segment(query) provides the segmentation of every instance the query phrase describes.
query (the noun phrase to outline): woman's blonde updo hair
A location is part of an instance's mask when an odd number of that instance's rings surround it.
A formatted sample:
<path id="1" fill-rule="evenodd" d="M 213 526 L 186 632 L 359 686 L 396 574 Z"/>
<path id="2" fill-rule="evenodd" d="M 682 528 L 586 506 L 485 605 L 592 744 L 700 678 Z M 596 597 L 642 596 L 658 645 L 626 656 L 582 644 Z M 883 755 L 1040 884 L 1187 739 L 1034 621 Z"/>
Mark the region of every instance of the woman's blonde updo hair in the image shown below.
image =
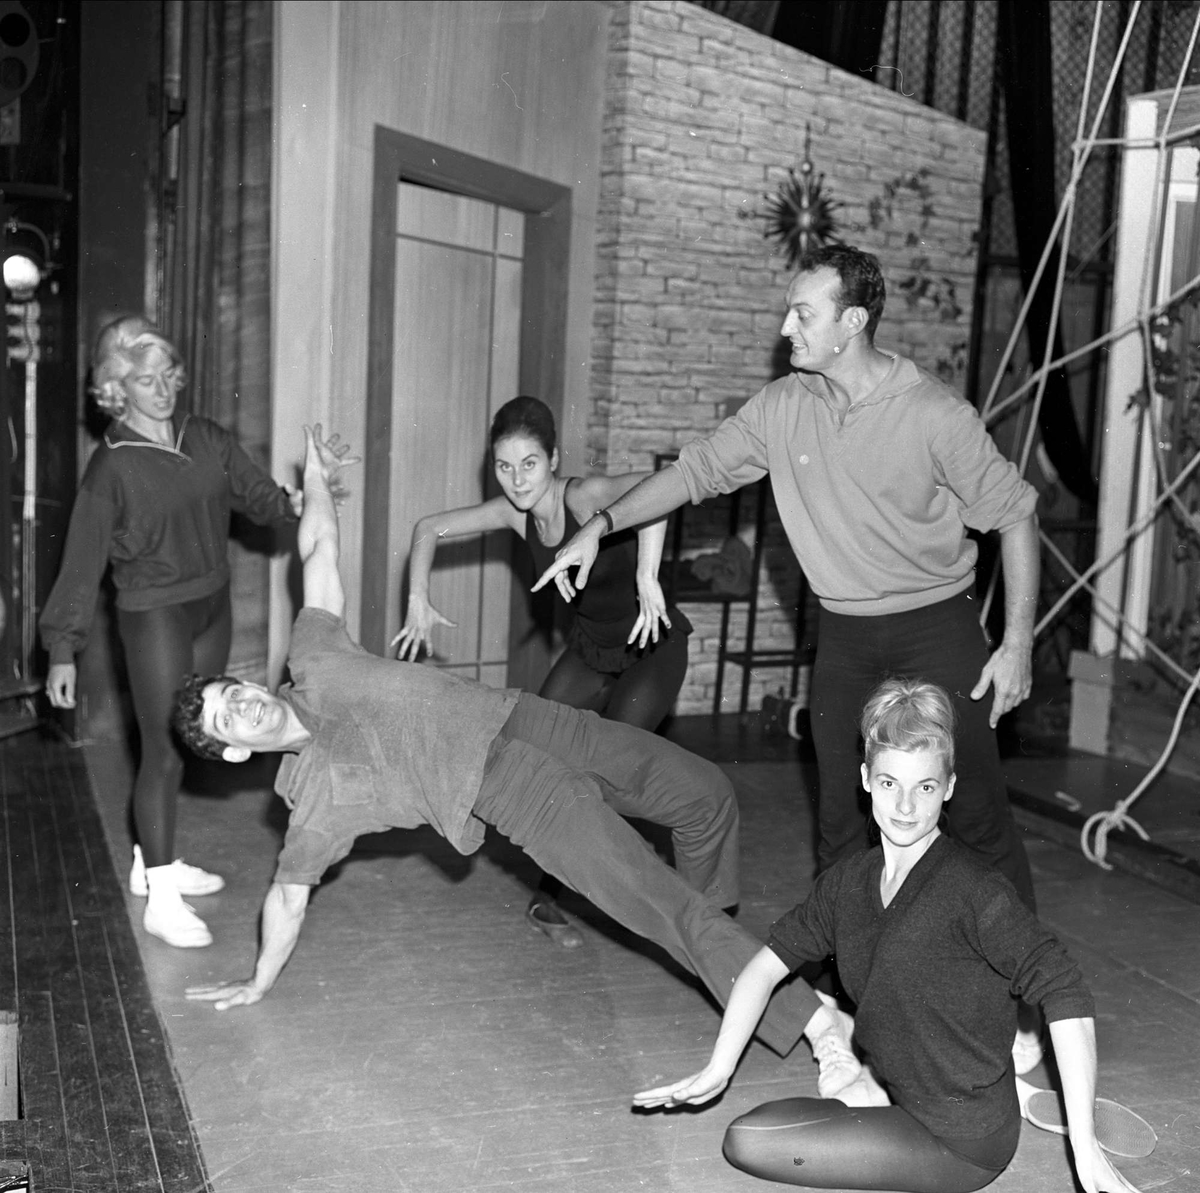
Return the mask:
<path id="1" fill-rule="evenodd" d="M 155 326 L 142 316 L 132 315 L 119 318 L 105 326 L 99 334 L 93 354 L 91 391 L 99 408 L 118 420 L 124 414 L 127 400 L 123 385 L 124 379 L 142 364 L 150 351 L 156 347 L 170 358 L 176 369 L 174 383 L 177 390 L 183 386 L 186 379 L 181 356 L 175 347 Z"/>
<path id="2" fill-rule="evenodd" d="M 876 756 L 886 748 L 907 751 L 929 750 L 940 756 L 945 764 L 947 777 L 954 772 L 956 714 L 950 697 L 940 685 L 919 679 L 892 678 L 882 682 L 869 697 L 863 712 L 860 725 L 867 767 L 873 766 Z"/>

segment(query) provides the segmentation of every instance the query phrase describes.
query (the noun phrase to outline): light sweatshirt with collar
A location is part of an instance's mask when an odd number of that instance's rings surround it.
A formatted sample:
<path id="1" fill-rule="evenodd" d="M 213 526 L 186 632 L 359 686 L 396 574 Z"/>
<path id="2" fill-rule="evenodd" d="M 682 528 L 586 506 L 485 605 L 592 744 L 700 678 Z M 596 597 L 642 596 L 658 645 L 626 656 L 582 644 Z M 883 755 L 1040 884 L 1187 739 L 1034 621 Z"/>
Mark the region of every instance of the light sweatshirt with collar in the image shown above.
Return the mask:
<path id="1" fill-rule="evenodd" d="M 946 600 L 972 587 L 978 550 L 965 531 L 1002 531 L 1034 515 L 1037 493 L 997 448 L 976 410 L 952 389 L 908 359 L 897 355 L 880 386 L 841 413 L 821 375 L 796 372 L 767 385 L 707 438 L 684 445 L 676 463 L 694 503 L 769 476 L 780 517 L 796 557 L 822 607 L 841 614 L 871 616 L 903 612 Z"/>

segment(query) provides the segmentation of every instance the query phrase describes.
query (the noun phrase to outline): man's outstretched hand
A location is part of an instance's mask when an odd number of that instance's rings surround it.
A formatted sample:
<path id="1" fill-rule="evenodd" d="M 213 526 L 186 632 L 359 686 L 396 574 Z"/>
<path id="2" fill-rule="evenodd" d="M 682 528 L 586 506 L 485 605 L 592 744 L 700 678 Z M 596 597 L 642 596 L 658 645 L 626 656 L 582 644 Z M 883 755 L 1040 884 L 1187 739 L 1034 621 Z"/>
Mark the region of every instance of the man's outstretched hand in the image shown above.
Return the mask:
<path id="1" fill-rule="evenodd" d="M 346 497 L 349 491 L 340 472 L 342 468 L 361 462 L 361 457 L 350 455 L 350 445 L 341 442 L 338 433 L 324 438 L 320 423 L 304 427 L 305 439 L 304 482 L 306 488 L 317 481 L 338 503 Z"/>
<path id="2" fill-rule="evenodd" d="M 188 987 L 185 992 L 187 1000 L 214 1002 L 215 1010 L 222 1011 L 232 1007 L 249 1006 L 261 1001 L 265 994 L 249 981 L 241 981 Z"/>
<path id="3" fill-rule="evenodd" d="M 995 729 L 1000 718 L 1028 697 L 1032 688 L 1032 663 L 1030 649 L 1008 646 L 1002 642 L 986 663 L 977 682 L 969 696 L 974 702 L 983 699 L 989 688 L 993 688 L 993 698 L 989 718 L 990 728 Z"/>
<path id="4" fill-rule="evenodd" d="M 554 562 L 543 572 L 530 591 L 537 592 L 553 579 L 564 600 L 569 603 L 573 600 L 578 589 L 584 588 L 597 555 L 602 532 L 600 519 L 594 519 L 595 527 L 591 521 L 578 531 L 566 545 L 557 551 Z M 568 568 L 579 567 L 573 583 L 568 574 Z"/>

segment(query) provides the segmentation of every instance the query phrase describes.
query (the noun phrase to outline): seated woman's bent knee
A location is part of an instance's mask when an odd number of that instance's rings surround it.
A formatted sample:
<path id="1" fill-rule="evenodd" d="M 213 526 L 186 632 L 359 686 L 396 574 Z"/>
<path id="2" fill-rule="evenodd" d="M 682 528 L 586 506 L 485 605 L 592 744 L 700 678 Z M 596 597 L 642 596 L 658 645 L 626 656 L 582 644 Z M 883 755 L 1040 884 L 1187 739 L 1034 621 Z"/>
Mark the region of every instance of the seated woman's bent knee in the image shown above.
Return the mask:
<path id="1" fill-rule="evenodd" d="M 731 1164 L 757 1177 L 795 1186 L 832 1189 L 883 1189 L 921 1193 L 972 1193 L 993 1181 L 1007 1165 L 1007 1159 L 996 1167 L 979 1165 L 950 1149 L 898 1106 L 853 1108 L 833 1099 L 798 1097 L 767 1103 L 734 1120 L 727 1130 L 722 1151 Z M 995 1142 L 1010 1156 L 1007 1124 Z"/>

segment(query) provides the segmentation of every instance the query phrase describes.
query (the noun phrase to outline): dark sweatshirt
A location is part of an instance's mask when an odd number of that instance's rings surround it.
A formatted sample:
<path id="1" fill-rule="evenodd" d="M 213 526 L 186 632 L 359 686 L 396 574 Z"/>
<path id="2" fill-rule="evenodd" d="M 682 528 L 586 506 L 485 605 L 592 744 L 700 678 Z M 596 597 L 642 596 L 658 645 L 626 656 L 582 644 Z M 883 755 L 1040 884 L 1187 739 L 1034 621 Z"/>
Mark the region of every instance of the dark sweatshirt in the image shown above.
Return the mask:
<path id="1" fill-rule="evenodd" d="M 228 537 L 231 509 L 261 524 L 295 521 L 285 491 L 247 455 L 227 431 L 207 418 L 176 414 L 174 448 L 156 444 L 114 420 L 88 463 L 73 507 L 62 563 L 38 625 L 52 664 L 72 662 L 88 639 L 101 576 L 111 560 L 119 608 L 140 611 L 203 598 L 219 590 L 229 580 Z"/>
<path id="2" fill-rule="evenodd" d="M 833 953 L 844 988 L 857 1005 L 854 1036 L 892 1100 L 942 1139 L 973 1140 L 990 1135 L 1019 1113 L 1011 1064 L 1018 998 L 1042 1007 L 1047 1020 L 1094 1017 L 1094 1005 L 1078 967 L 1055 937 L 1022 903 L 1007 878 L 984 866 L 944 834 L 939 836 L 914 867 L 887 908 L 883 908 L 880 892 L 882 849 L 863 850 L 841 861 L 819 877 L 808 900 L 774 923 L 769 945 L 790 969 Z"/>

